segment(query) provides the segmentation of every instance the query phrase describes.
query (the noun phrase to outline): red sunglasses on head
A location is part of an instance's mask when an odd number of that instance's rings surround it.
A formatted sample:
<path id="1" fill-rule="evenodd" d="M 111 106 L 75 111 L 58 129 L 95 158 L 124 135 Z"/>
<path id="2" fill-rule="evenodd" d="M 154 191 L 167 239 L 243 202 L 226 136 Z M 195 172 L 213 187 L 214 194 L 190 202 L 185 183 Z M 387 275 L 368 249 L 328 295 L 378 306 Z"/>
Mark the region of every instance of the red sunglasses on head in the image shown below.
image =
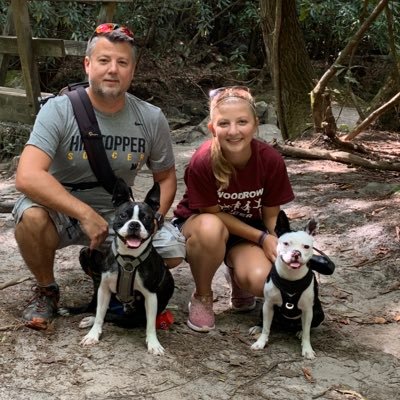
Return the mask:
<path id="1" fill-rule="evenodd" d="M 125 26 L 114 23 L 104 23 L 98 26 L 97 26 L 94 32 L 92 37 L 101 35 L 109 33 L 113 31 L 117 30 L 129 37 L 133 39 L 134 38 L 134 34 L 133 33 L 130 29 Z"/>

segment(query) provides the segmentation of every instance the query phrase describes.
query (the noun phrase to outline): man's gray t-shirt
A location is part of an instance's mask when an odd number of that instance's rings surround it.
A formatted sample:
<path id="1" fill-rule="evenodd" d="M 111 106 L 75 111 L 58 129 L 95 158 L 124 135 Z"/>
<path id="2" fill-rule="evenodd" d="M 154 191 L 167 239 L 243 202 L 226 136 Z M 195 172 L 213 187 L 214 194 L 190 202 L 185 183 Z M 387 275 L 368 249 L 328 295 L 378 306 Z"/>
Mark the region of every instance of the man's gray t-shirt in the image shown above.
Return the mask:
<path id="1" fill-rule="evenodd" d="M 141 100 L 130 94 L 126 94 L 126 103 L 124 109 L 115 114 L 104 114 L 95 110 L 96 117 L 102 134 L 105 148 L 111 167 L 116 175 L 124 179 L 132 187 L 138 171 L 145 165 L 153 172 L 165 171 L 174 165 L 174 157 L 171 138 L 168 123 L 160 108 Z M 47 102 L 39 112 L 27 144 L 34 145 L 48 154 L 53 161 L 49 172 L 59 181 L 70 183 L 97 182 L 88 162 L 70 100 L 67 96 L 57 96 Z M 71 191 L 73 195 L 97 209 L 103 211 L 113 209 L 110 194 L 103 188 L 99 186 L 92 189 Z"/>

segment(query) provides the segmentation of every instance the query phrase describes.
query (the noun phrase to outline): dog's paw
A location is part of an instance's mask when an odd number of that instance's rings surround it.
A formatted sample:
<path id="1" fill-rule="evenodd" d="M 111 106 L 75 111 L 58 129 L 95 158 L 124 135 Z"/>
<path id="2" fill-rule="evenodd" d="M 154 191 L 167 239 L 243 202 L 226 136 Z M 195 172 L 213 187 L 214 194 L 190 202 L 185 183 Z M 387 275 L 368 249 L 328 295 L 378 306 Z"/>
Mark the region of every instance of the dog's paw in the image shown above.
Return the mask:
<path id="1" fill-rule="evenodd" d="M 81 341 L 80 344 L 83 346 L 87 346 L 94 345 L 99 343 L 99 338 L 91 335 L 90 334 L 89 332 Z"/>
<path id="2" fill-rule="evenodd" d="M 258 340 L 252 345 L 251 346 L 251 350 L 262 350 L 265 346 L 266 343 L 264 341 L 260 341 Z"/>
<path id="3" fill-rule="evenodd" d="M 147 345 L 148 353 L 155 355 L 163 355 L 165 350 L 158 340 L 156 336 L 150 335 L 146 340 Z"/>
<path id="4" fill-rule="evenodd" d="M 302 356 L 307 359 L 314 359 L 316 355 L 314 351 L 311 346 L 312 345 L 304 345 L 302 349 Z"/>
<path id="5" fill-rule="evenodd" d="M 268 341 L 268 336 L 264 334 L 261 334 L 257 341 L 251 346 L 251 349 L 254 350 L 260 350 L 264 348 Z"/>
<path id="6" fill-rule="evenodd" d="M 250 330 L 248 331 L 249 335 L 255 336 L 256 335 L 260 333 L 261 333 L 262 329 L 260 326 L 254 326 L 248 329 Z"/>
<path id="7" fill-rule="evenodd" d="M 92 327 L 94 323 L 95 319 L 95 317 L 94 316 L 90 316 L 82 319 L 79 325 L 79 328 L 83 329 L 84 328 Z"/>
<path id="8" fill-rule="evenodd" d="M 157 341 L 157 344 L 153 344 L 147 343 L 148 353 L 155 355 L 163 355 L 165 351 L 165 350 L 161 344 Z"/>

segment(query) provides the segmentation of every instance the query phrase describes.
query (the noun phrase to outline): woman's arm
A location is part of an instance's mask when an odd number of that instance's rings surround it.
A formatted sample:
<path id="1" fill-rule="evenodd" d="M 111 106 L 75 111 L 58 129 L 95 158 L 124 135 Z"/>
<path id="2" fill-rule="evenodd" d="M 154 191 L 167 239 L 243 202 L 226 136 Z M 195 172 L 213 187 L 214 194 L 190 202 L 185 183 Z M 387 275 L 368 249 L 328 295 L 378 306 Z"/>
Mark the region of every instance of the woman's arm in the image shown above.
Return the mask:
<path id="1" fill-rule="evenodd" d="M 209 207 L 201 208 L 199 213 L 210 213 L 214 214 L 220 218 L 223 222 L 227 228 L 230 234 L 236 235 L 241 237 L 249 241 L 253 242 L 257 244 L 261 236 L 262 231 L 247 224 L 234 216 L 227 213 L 221 211 L 219 205 Z"/>
<path id="2" fill-rule="evenodd" d="M 230 233 L 241 237 L 262 247 L 267 257 L 273 262 L 275 261 L 277 253 L 276 254 L 277 238 L 275 232 L 275 227 L 280 208 L 279 206 L 273 207 L 263 207 L 263 221 L 268 231 L 267 235 L 263 235 L 264 232 L 245 223 L 234 216 L 221 211 L 219 205 L 200 209 L 200 213 L 211 213 L 217 215 L 224 223 Z"/>

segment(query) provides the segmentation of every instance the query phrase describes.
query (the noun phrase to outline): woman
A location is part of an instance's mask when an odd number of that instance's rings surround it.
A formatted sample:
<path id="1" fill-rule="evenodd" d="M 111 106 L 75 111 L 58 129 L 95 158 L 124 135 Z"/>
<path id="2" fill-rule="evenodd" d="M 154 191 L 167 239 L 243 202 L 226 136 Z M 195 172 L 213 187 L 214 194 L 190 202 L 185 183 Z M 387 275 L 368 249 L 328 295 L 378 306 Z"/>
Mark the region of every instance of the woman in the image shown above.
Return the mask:
<path id="1" fill-rule="evenodd" d="M 274 231 L 280 206 L 293 200 L 294 196 L 287 173 L 285 164 L 279 153 L 269 145 L 256 139 L 258 124 L 254 100 L 248 88 L 235 86 L 216 89 L 210 92 L 210 121 L 208 125 L 212 138 L 202 144 L 193 156 L 185 172 L 186 193 L 174 212 L 175 216 L 174 223 L 180 227 L 186 239 L 186 253 L 196 287 L 189 304 L 188 326 L 195 331 L 206 332 L 215 328 L 215 318 L 212 307 L 213 303 L 212 280 L 219 266 L 225 262 L 231 287 L 231 307 L 238 311 L 248 311 L 255 308 L 255 296 L 262 297 L 264 283 L 276 256 L 277 237 Z"/>

